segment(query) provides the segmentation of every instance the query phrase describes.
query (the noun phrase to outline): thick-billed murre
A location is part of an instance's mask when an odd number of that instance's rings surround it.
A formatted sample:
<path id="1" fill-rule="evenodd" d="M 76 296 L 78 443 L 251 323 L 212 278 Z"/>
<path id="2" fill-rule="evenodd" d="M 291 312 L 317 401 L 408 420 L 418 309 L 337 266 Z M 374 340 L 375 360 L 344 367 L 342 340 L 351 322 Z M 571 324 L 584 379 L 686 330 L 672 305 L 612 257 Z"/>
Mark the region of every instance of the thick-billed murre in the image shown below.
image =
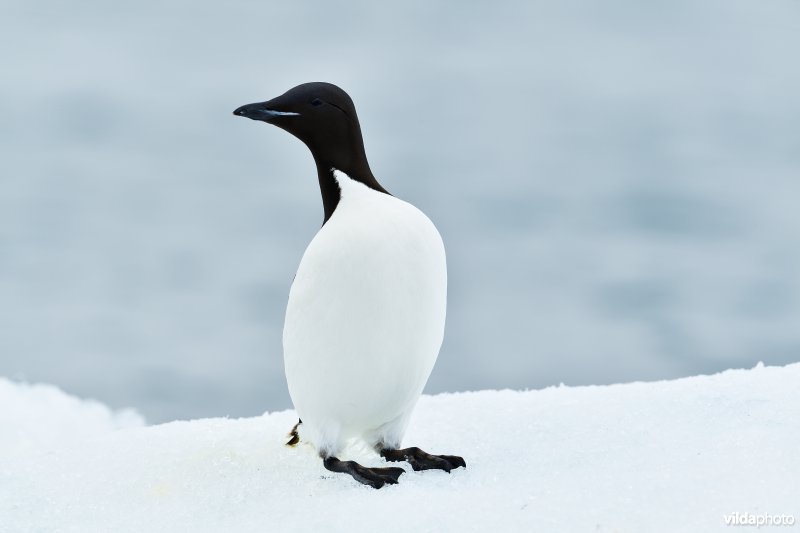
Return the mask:
<path id="1" fill-rule="evenodd" d="M 412 411 L 434 366 L 444 335 L 447 278 L 444 245 L 433 223 L 420 210 L 388 193 L 374 177 L 367 162 L 360 126 L 352 99 L 336 85 L 318 82 L 299 85 L 273 100 L 241 106 L 233 114 L 275 125 L 305 142 L 315 159 L 324 210 L 324 223 L 304 253 L 290 291 L 283 334 L 285 368 L 290 394 L 301 421 L 293 430 L 290 445 L 302 438 L 315 445 L 327 470 L 349 474 L 359 481 L 376 488 L 397 482 L 403 468 L 371 468 L 336 458 L 349 439 L 362 439 L 388 461 L 408 461 L 414 470 L 437 469 L 448 471 L 466 464 L 461 457 L 429 454 L 415 447 L 399 448 Z"/>

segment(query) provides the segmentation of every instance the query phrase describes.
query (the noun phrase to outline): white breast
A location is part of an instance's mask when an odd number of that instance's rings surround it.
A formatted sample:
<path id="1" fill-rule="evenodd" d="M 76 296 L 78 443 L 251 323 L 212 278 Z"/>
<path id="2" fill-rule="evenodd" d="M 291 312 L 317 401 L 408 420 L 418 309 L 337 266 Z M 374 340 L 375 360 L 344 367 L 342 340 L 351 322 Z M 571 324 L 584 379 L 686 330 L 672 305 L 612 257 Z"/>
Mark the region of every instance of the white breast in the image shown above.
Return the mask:
<path id="1" fill-rule="evenodd" d="M 446 307 L 446 261 L 441 237 L 430 220 L 417 208 L 390 195 L 378 192 L 335 170 L 342 196 L 333 214 L 309 245 L 302 259 L 290 292 L 283 337 L 286 375 L 293 402 L 311 438 L 319 448 L 335 448 L 342 438 L 372 434 L 382 427 L 402 433 L 404 425 L 432 370 L 443 338 Z"/>

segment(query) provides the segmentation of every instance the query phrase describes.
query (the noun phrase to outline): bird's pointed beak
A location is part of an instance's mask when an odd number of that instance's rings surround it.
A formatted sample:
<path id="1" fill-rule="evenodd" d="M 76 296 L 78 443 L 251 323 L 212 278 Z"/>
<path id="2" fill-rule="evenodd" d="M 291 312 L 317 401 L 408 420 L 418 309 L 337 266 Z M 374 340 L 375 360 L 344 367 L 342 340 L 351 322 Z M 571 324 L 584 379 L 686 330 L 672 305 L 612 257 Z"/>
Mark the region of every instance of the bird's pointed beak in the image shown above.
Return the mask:
<path id="1" fill-rule="evenodd" d="M 268 102 L 264 102 L 248 104 L 240 107 L 233 111 L 233 115 L 249 118 L 253 120 L 258 120 L 270 123 L 275 117 L 294 116 L 299 116 L 299 113 L 275 109 L 270 105 L 272 101 Z"/>

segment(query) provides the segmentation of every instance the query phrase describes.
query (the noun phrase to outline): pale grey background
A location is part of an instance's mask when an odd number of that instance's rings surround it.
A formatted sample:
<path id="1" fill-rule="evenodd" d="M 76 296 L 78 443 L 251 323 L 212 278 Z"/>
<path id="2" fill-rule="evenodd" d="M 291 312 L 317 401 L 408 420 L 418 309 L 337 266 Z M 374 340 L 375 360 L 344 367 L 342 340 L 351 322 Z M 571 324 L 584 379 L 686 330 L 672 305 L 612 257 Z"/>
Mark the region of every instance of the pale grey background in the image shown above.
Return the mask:
<path id="1" fill-rule="evenodd" d="M 78 2 L 3 0 L 0 4 L 0 148 L 0 376 L 55 383 L 69 392 L 139 409 L 152 421 L 216 415 L 245 416 L 290 406 L 283 376 L 280 333 L 288 288 L 304 248 L 321 222 L 322 212 L 312 160 L 303 145 L 280 130 L 232 116 L 234 107 L 277 95 L 300 82 L 322 80 L 339 84 L 354 96 L 374 172 L 390 191 L 422 208 L 439 226 L 449 253 L 450 292 L 447 336 L 427 392 L 663 379 L 737 367 L 800 361 L 800 2 L 793 0 L 634 1 L 406 2 Z"/>

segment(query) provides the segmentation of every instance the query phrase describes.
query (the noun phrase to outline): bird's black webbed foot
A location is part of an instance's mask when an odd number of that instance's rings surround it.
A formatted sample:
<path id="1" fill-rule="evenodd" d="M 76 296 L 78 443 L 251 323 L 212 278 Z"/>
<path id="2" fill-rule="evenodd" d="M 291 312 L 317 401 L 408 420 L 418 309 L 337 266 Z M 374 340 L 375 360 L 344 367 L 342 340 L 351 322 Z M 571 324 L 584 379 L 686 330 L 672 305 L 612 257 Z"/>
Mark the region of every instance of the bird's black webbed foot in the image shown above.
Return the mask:
<path id="1" fill-rule="evenodd" d="M 342 461 L 335 457 L 323 458 L 323 463 L 325 468 L 333 472 L 348 474 L 361 483 L 365 484 L 377 489 L 381 488 L 386 484 L 397 484 L 399 476 L 405 472 L 402 468 L 395 467 L 373 468 L 365 467 L 354 461 Z"/>
<path id="2" fill-rule="evenodd" d="M 401 449 L 381 449 L 379 454 L 388 461 L 404 461 L 409 463 L 415 471 L 423 470 L 438 469 L 443 470 L 448 472 L 459 467 L 466 467 L 466 463 L 462 457 L 450 455 L 435 455 L 429 454 L 416 447 Z"/>

